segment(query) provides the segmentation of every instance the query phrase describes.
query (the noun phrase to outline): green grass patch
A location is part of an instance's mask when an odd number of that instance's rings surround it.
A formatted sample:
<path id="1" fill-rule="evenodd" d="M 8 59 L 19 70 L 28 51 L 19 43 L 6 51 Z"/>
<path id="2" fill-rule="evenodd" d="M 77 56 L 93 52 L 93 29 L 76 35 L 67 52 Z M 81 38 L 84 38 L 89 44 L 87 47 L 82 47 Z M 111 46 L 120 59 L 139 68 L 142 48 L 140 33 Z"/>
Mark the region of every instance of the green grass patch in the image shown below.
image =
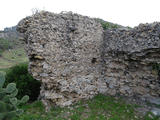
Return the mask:
<path id="1" fill-rule="evenodd" d="M 90 100 L 85 100 L 81 101 L 76 104 L 69 107 L 63 107 L 65 108 L 57 107 L 52 107 L 51 111 L 47 113 L 45 113 L 45 110 L 43 104 L 39 101 L 37 101 L 33 103 L 22 106 L 21 107 L 25 112 L 18 118 L 15 119 L 18 120 L 156 120 L 160 119 L 158 117 L 154 117 L 151 113 L 148 113 L 144 116 L 139 116 L 136 111 L 136 107 L 138 107 L 137 105 L 131 104 L 127 104 L 121 99 L 116 99 L 113 97 L 101 95 L 97 95 L 97 96 Z"/>

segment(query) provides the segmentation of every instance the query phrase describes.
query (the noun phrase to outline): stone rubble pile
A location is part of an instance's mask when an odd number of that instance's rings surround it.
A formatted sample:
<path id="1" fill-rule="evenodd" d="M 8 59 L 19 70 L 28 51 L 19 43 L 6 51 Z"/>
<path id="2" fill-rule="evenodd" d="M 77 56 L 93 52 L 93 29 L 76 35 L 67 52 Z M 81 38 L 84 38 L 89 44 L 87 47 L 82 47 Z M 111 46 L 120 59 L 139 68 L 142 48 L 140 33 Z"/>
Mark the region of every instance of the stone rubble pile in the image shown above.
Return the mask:
<path id="1" fill-rule="evenodd" d="M 125 28 L 103 30 L 100 23 L 95 19 L 94 19 L 69 12 L 57 14 L 43 11 L 42 12 L 35 14 L 20 21 L 17 28 L 18 31 L 24 34 L 24 39 L 26 43 L 26 50 L 30 61 L 29 64 L 29 70 L 32 74 L 34 78 L 42 82 L 40 96 L 43 102 L 48 108 L 52 104 L 63 106 L 69 105 L 81 99 L 86 99 L 91 98 L 98 93 L 114 95 L 119 94 L 128 96 L 139 95 L 160 96 L 160 78 L 158 70 L 153 69 L 153 66 L 158 66 L 160 59 L 160 23 L 146 24 L 139 25 L 139 26 L 132 29 L 123 29 Z"/>

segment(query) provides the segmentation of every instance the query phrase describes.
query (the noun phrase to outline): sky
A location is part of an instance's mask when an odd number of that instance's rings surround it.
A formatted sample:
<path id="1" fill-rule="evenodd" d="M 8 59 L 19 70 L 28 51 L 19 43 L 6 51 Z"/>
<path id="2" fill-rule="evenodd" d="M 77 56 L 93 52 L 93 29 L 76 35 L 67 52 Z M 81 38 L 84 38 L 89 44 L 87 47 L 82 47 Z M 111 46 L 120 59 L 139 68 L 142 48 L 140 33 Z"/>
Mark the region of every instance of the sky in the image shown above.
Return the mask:
<path id="1" fill-rule="evenodd" d="M 156 21 L 160 21 L 160 0 L 0 0 L 0 30 L 2 30 L 6 27 L 10 27 L 16 25 L 19 21 L 27 16 L 31 15 L 34 13 L 35 9 L 40 10 L 44 10 L 56 13 L 60 13 L 62 11 L 70 11 L 83 15 L 97 18 L 101 18 L 107 21 L 119 24 L 124 26 L 128 26 L 133 27 L 138 25 L 141 23 L 150 23 Z"/>

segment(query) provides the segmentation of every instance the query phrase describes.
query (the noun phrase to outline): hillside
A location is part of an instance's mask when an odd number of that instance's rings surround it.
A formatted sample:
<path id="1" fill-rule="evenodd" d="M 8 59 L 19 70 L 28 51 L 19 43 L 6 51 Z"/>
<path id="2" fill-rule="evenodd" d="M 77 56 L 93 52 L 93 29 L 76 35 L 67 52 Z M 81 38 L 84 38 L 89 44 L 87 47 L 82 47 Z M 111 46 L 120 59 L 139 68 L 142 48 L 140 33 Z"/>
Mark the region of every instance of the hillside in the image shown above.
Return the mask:
<path id="1" fill-rule="evenodd" d="M 12 40 L 12 41 L 17 39 L 21 36 L 20 35 L 16 30 L 16 26 L 12 26 L 14 27 L 3 28 L 5 29 L 2 31 L 0 31 L 0 38 L 3 38 L 8 40 Z"/>
<path id="2" fill-rule="evenodd" d="M 18 40 L 21 38 L 21 34 L 16 31 L 16 26 L 12 26 L 14 27 L 5 28 L 4 31 L 0 31 L 0 71 L 4 71 L 2 70 L 5 69 L 15 65 L 16 64 L 22 63 L 23 62 L 27 62 L 28 60 L 24 49 L 24 45 L 23 41 Z"/>
<path id="3" fill-rule="evenodd" d="M 4 30 L 2 31 L 0 31 L 0 40 L 1 38 L 0 43 L 1 47 L 3 44 L 6 44 L 6 42 L 11 45 L 13 46 L 11 47 L 18 47 L 23 45 L 23 41 L 18 40 L 22 37 L 22 34 L 18 33 L 16 29 L 17 27 L 18 26 L 14 26 L 12 27 L 4 28 Z M 10 47 L 7 49 L 12 49 Z"/>

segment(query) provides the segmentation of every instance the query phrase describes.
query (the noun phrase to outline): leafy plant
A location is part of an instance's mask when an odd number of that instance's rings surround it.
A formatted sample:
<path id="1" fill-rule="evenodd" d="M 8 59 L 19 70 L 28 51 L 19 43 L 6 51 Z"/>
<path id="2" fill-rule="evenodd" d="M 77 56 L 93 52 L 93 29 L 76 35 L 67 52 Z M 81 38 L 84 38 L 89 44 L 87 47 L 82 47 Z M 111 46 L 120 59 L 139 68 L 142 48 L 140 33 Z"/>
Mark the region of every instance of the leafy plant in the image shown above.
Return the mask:
<path id="1" fill-rule="evenodd" d="M 30 97 L 30 101 L 32 101 L 36 100 L 38 96 L 39 96 L 41 83 L 33 78 L 28 72 L 28 64 L 22 63 L 24 64 L 20 64 L 13 67 L 8 70 L 6 74 L 6 83 L 5 85 L 11 82 L 17 83 L 16 84 L 19 91 L 18 95 L 16 96 L 19 98 L 20 98 L 25 94 L 26 94 Z"/>
<path id="2" fill-rule="evenodd" d="M 17 99 L 16 96 L 18 92 L 18 88 L 17 90 L 16 85 L 15 83 L 9 83 L 6 88 L 3 88 L 4 82 L 5 82 L 5 78 L 1 73 L 0 76 L 0 120 L 11 120 L 16 116 L 20 115 L 22 112 L 23 114 L 23 110 L 22 109 L 18 109 L 18 105 L 24 103 L 25 103 L 29 100 L 29 96 L 26 95 L 21 98 L 23 99 L 19 100 Z"/>
<path id="3" fill-rule="evenodd" d="M 121 25 L 110 23 L 112 22 L 108 22 L 101 19 L 97 18 L 97 21 L 100 22 L 104 30 L 111 28 L 119 28 L 120 26 Z"/>
<path id="4" fill-rule="evenodd" d="M 102 22 L 101 24 L 103 28 L 103 29 L 114 28 L 118 28 L 118 25 L 107 22 Z"/>

